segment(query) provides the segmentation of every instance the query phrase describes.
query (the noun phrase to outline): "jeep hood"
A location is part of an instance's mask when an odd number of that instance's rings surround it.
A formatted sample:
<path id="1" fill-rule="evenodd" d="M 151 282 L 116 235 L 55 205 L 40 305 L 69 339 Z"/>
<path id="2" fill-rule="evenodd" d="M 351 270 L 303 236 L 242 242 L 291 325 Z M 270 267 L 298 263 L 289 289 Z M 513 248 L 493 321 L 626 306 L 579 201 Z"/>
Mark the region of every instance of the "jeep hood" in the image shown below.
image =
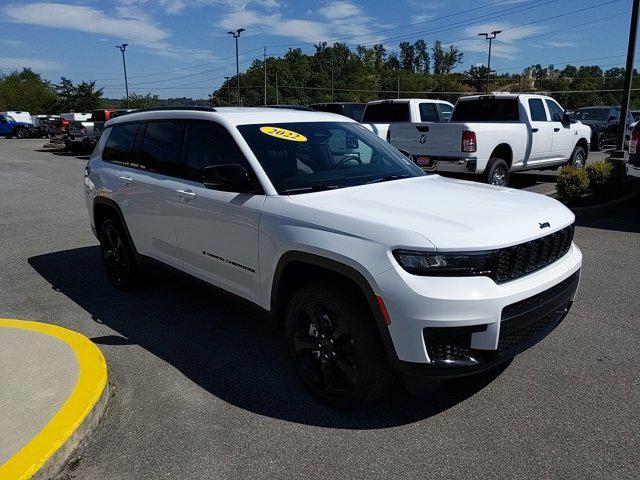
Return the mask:
<path id="1" fill-rule="evenodd" d="M 481 250 L 499 248 L 524 242 L 549 234 L 574 222 L 574 214 L 560 203 L 549 197 L 524 191 L 443 177 L 436 175 L 427 176 L 291 196 L 293 202 L 320 209 L 353 220 L 347 224 L 357 228 L 358 222 L 377 223 L 381 229 L 387 227 L 414 231 L 427 240 L 439 250 Z"/>

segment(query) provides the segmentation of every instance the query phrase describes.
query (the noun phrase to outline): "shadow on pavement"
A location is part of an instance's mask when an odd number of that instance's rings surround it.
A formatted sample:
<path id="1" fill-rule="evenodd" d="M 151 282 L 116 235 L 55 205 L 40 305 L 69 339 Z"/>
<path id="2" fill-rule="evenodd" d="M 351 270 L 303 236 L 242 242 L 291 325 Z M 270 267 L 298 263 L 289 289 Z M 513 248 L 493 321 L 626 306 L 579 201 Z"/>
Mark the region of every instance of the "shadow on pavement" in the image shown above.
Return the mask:
<path id="1" fill-rule="evenodd" d="M 154 275 L 145 286 L 132 293 L 125 293 L 113 288 L 104 275 L 97 245 L 31 257 L 28 263 L 58 291 L 62 293 L 90 313 L 94 321 L 107 325 L 118 333 L 92 339 L 99 344 L 117 346 L 138 345 L 166 361 L 207 391 L 229 403 L 256 413 L 298 423 L 337 428 L 371 429 L 391 427 L 414 422 L 437 414 L 467 399 L 488 384 L 495 376 L 484 375 L 457 382 L 447 382 L 420 398 L 398 389 L 383 402 L 350 412 L 337 411 L 317 401 L 308 394 L 297 378 L 288 360 L 280 332 L 264 313 L 233 296 L 193 281 L 178 280 L 172 275 Z"/>

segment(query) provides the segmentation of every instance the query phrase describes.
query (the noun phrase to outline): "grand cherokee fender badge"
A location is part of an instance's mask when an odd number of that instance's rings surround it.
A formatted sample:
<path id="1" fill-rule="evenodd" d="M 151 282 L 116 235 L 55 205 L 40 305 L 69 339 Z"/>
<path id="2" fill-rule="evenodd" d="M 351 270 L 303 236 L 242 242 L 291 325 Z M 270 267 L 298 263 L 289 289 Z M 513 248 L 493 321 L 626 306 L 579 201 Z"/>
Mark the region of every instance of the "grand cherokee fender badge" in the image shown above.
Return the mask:
<path id="1" fill-rule="evenodd" d="M 548 228 L 550 227 L 550 223 L 548 222 L 542 222 L 544 223 L 539 223 L 540 230 L 541 229 Z"/>
<path id="2" fill-rule="evenodd" d="M 255 274 L 255 269 L 249 267 L 238 263 L 234 261 L 227 259 L 215 254 L 202 250 L 202 254 L 219 261 L 236 267 L 247 271 Z"/>

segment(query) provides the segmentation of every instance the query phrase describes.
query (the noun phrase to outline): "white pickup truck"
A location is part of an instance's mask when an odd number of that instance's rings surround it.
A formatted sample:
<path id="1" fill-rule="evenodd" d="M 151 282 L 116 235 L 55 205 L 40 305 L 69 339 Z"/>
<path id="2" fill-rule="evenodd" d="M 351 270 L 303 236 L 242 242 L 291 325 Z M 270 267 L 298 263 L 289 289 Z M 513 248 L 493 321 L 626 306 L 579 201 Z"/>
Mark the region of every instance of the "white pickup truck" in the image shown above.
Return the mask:
<path id="1" fill-rule="evenodd" d="M 454 107 L 451 103 L 442 100 L 426 99 L 394 99 L 390 100 L 380 100 L 368 102 L 363 113 L 361 122 L 368 128 L 375 133 L 381 138 L 388 141 L 388 133 L 390 124 L 398 123 L 443 122 L 449 121 Z"/>
<path id="2" fill-rule="evenodd" d="M 463 97 L 459 99 L 452 113 L 451 121 L 447 123 L 428 122 L 415 124 L 407 123 L 391 124 L 387 140 L 398 149 L 409 154 L 420 167 L 432 170 L 482 175 L 485 182 L 496 185 L 508 186 L 510 172 L 538 169 L 550 169 L 570 163 L 578 167 L 584 167 L 588 155 L 591 132 L 589 127 L 571 119 L 553 98 L 544 95 L 526 94 L 496 94 Z"/>

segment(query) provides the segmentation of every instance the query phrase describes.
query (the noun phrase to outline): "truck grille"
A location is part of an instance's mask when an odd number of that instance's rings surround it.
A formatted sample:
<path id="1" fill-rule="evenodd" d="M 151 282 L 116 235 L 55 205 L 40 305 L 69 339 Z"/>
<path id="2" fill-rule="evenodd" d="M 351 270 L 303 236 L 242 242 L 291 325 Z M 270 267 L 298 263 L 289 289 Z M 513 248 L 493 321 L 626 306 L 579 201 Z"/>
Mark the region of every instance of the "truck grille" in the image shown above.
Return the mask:
<path id="1" fill-rule="evenodd" d="M 521 244 L 497 250 L 495 260 L 495 280 L 499 283 L 518 278 L 540 269 L 554 262 L 566 254 L 570 248 L 574 234 L 574 224 L 541 238 Z"/>

